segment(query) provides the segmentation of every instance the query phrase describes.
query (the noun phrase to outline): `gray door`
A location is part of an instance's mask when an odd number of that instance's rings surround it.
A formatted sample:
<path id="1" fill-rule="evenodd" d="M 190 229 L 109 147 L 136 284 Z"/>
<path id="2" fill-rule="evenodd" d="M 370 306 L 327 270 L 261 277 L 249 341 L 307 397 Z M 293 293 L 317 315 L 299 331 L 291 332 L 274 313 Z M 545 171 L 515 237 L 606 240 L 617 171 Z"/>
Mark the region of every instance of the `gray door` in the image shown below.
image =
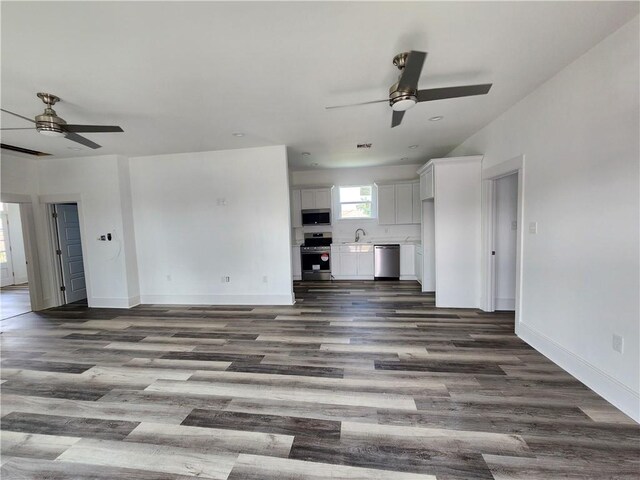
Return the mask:
<path id="1" fill-rule="evenodd" d="M 86 289 L 83 256 L 81 244 L 80 228 L 77 204 L 60 204 L 54 206 L 57 216 L 56 221 L 59 245 L 59 255 L 65 294 L 66 303 L 70 303 L 87 298 Z"/>

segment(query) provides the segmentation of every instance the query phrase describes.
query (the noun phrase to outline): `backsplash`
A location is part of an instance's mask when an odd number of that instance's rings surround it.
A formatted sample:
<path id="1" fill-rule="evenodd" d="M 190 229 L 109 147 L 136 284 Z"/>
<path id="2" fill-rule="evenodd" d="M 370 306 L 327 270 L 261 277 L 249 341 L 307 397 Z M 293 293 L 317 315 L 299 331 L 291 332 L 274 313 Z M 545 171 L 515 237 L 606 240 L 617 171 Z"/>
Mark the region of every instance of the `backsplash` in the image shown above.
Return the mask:
<path id="1" fill-rule="evenodd" d="M 354 241 L 356 229 L 361 228 L 365 231 L 366 235 L 361 237 L 361 242 L 408 242 L 406 243 L 420 242 L 420 227 L 418 224 L 406 225 L 378 225 L 377 219 L 367 219 L 363 220 L 334 220 L 333 224 L 329 226 L 307 226 L 293 229 L 293 244 L 298 245 L 304 243 L 304 232 L 333 232 L 333 243 L 350 242 Z"/>

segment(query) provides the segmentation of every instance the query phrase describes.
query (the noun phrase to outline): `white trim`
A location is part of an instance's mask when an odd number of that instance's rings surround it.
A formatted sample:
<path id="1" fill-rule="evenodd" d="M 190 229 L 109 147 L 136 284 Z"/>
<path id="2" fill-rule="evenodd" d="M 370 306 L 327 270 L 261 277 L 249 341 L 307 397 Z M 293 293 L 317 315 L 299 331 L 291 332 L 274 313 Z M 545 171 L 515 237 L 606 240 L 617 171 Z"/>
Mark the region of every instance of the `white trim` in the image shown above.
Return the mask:
<path id="1" fill-rule="evenodd" d="M 280 295 L 226 295 L 223 294 L 219 295 L 140 295 L 140 303 L 145 304 L 164 304 L 187 305 L 291 305 L 295 302 L 293 295 L 286 294 Z"/>
<path id="2" fill-rule="evenodd" d="M 430 160 L 418 169 L 417 172 L 419 175 L 426 171 L 430 166 L 439 164 L 444 163 L 448 164 L 455 163 L 463 163 L 474 162 L 479 159 L 483 159 L 484 155 L 468 155 L 470 156 L 453 157 L 435 158 Z"/>
<path id="3" fill-rule="evenodd" d="M 52 300 L 54 307 L 59 306 L 64 304 L 64 298 L 59 289 L 59 267 L 55 253 L 56 248 L 55 227 L 51 213 L 53 204 L 70 203 L 75 203 L 77 206 L 80 226 L 81 244 L 83 255 L 83 262 L 85 274 L 85 281 L 87 293 L 87 301 L 89 307 L 98 307 L 103 305 L 96 303 L 104 299 L 93 298 L 90 274 L 90 270 L 87 266 L 89 249 L 85 218 L 83 210 L 83 201 L 82 194 L 78 193 L 70 193 L 68 194 L 53 194 L 41 195 L 38 197 L 39 203 L 45 205 L 46 218 L 48 227 L 47 232 L 47 252 L 49 256 L 47 260 L 51 269 L 51 274 L 48 281 L 51 287 L 50 291 L 54 292 L 54 296 Z"/>
<path id="4" fill-rule="evenodd" d="M 597 393 L 636 421 L 640 423 L 640 398 L 639 394 L 596 367 L 560 345 L 551 339 L 521 322 L 518 336 L 535 349 L 582 382 Z"/>
<path id="5" fill-rule="evenodd" d="M 92 301 L 91 308 L 112 308 L 127 309 L 140 304 L 140 297 L 120 298 L 114 297 L 112 298 L 93 298 Z"/>
<path id="6" fill-rule="evenodd" d="M 20 204 L 21 225 L 24 242 L 25 254 L 27 265 L 28 286 L 32 311 L 37 311 L 45 308 L 41 268 L 39 258 L 36 231 L 35 213 L 33 197 L 28 194 L 20 194 L 1 192 L 0 197 L 1 203 L 9 203 Z"/>
<path id="7" fill-rule="evenodd" d="M 495 274 L 493 266 L 493 259 L 491 253 L 493 245 L 493 184 L 495 180 L 517 172 L 518 178 L 517 210 L 516 281 L 515 304 L 515 333 L 518 334 L 522 320 L 523 257 L 524 228 L 523 230 L 524 207 L 525 155 L 519 155 L 482 171 L 483 185 L 482 210 L 482 255 L 483 261 L 481 310 L 490 312 L 495 310 L 494 286 Z"/>

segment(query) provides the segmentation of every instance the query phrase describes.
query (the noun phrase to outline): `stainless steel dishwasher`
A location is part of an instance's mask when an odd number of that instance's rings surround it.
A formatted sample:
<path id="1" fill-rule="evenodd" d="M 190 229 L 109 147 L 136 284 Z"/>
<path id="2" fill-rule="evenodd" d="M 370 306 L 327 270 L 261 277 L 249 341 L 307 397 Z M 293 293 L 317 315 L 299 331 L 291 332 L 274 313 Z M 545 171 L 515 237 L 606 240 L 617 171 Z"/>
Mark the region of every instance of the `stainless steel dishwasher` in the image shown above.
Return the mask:
<path id="1" fill-rule="evenodd" d="M 374 245 L 374 280 L 398 280 L 400 276 L 400 244 L 386 244 L 384 245 Z"/>

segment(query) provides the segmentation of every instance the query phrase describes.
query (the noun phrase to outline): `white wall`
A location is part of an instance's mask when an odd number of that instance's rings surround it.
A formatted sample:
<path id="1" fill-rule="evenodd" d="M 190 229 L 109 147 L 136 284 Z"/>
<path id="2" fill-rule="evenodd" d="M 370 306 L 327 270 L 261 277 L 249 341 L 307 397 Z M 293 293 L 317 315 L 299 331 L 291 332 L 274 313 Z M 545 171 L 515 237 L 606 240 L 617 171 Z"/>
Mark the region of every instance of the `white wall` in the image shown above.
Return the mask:
<path id="1" fill-rule="evenodd" d="M 639 383 L 640 376 L 639 245 L 639 130 L 639 21 L 636 17 L 451 152 L 452 156 L 483 153 L 484 169 L 520 155 L 525 155 L 522 311 L 518 334 L 535 347 L 634 418 L 640 420 Z M 624 336 L 624 354 L 612 350 L 613 333 Z M 538 222 L 538 234 L 528 234 L 529 222 Z"/>
<path id="2" fill-rule="evenodd" d="M 29 195 L 33 195 L 37 194 L 38 186 L 37 165 L 36 160 L 26 157 L 10 155 L 3 151 L 0 154 L 0 190 L 4 193 Z"/>
<path id="3" fill-rule="evenodd" d="M 514 310 L 515 306 L 516 276 L 517 213 L 518 174 L 512 174 L 495 180 L 494 199 L 495 203 L 494 234 L 495 268 L 495 310 Z"/>
<path id="4" fill-rule="evenodd" d="M 291 270 L 289 188 L 286 150 L 284 146 L 166 155 L 132 158 L 130 163 L 133 210 L 141 299 L 143 303 L 186 303 L 195 304 L 218 303 L 291 304 L 293 300 Z M 221 276 L 230 276 L 230 283 L 221 283 Z"/>
<path id="5" fill-rule="evenodd" d="M 304 232 L 327 231 L 332 231 L 334 242 L 353 241 L 356 228 L 363 228 L 367 235 L 364 239 L 368 241 L 403 241 L 407 238 L 412 241 L 420 240 L 420 225 L 378 225 L 377 219 L 354 220 L 343 220 L 337 219 L 338 199 L 337 187 L 341 186 L 356 185 L 368 185 L 376 182 L 417 179 L 417 171 L 420 165 L 403 165 L 401 166 L 392 166 L 294 171 L 291 172 L 291 187 L 300 187 L 318 185 L 335 185 L 333 192 L 333 224 L 329 227 L 304 227 L 294 229 L 294 243 L 299 244 L 303 242 Z"/>
<path id="6" fill-rule="evenodd" d="M 77 201 L 82 225 L 81 232 L 89 305 L 96 307 L 128 307 L 135 303 L 135 294 L 131 296 L 128 278 L 126 252 L 121 199 L 119 166 L 122 162 L 121 157 L 114 155 L 63 159 L 48 159 L 38 162 L 39 190 L 41 201 L 56 203 L 67 201 Z M 44 247 L 46 258 L 44 262 L 51 276 L 50 251 L 45 242 Z M 112 232 L 113 240 L 109 242 L 99 241 L 98 237 Z M 46 212 L 43 207 L 41 214 L 41 221 L 46 223 Z M 54 295 L 50 290 L 44 294 Z"/>
<path id="7" fill-rule="evenodd" d="M 14 284 L 20 284 L 28 282 L 26 258 L 19 204 L 9 203 L 7 206 L 12 261 L 14 273 Z"/>

